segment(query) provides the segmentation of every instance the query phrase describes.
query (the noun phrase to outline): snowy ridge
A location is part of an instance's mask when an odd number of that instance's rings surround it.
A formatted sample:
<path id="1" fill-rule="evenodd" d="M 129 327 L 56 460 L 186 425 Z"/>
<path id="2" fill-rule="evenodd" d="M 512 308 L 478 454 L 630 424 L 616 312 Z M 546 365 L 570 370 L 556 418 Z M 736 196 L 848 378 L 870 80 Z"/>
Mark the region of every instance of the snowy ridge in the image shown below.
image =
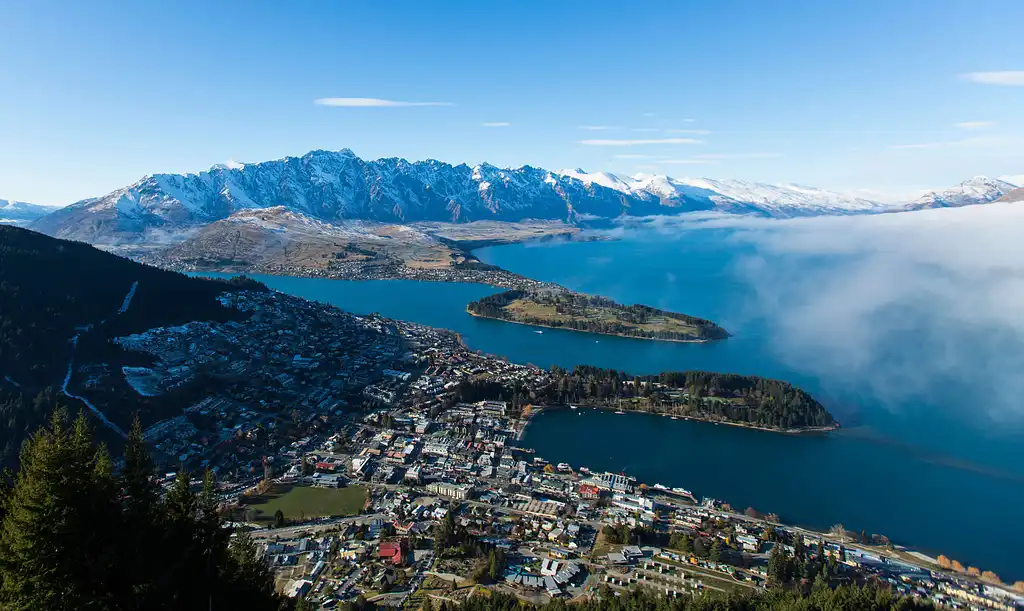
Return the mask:
<path id="1" fill-rule="evenodd" d="M 995 179 L 982 176 L 977 176 L 952 187 L 941 191 L 934 191 L 927 193 L 913 202 L 904 206 L 903 210 L 915 210 L 948 207 L 957 207 L 992 202 L 1017 189 L 1018 185 L 999 179 Z"/>
<path id="2" fill-rule="evenodd" d="M 798 185 L 640 174 L 631 177 L 577 169 L 554 172 L 526 165 L 516 168 L 501 168 L 485 163 L 471 167 L 465 164 L 454 165 L 431 159 L 413 162 L 396 157 L 365 161 L 347 149 L 339 151 L 315 150 L 305 155 L 257 163 L 228 162 L 197 173 L 151 175 L 104 196 L 81 201 L 35 221 L 31 227 L 50 235 L 98 244 L 144 243 L 159 235 L 178 235 L 226 219 L 240 212 L 279 208 L 303 217 L 300 223 L 321 223 L 315 230 L 328 232 L 342 221 L 362 220 L 388 223 L 497 221 L 610 219 L 625 216 L 673 215 L 692 211 L 716 211 L 784 218 L 802 216 L 878 213 L 896 210 L 988 203 L 1013 189 L 1009 182 L 979 177 L 948 190 L 934 193 L 904 207 L 849 194 Z M 247 222 L 276 222 L 269 218 L 247 218 Z"/>
<path id="3" fill-rule="evenodd" d="M 17 201 L 12 200 L 0 199 L 0 223 L 23 224 L 36 220 L 56 210 L 54 207 L 44 206 Z"/>
<path id="4" fill-rule="evenodd" d="M 706 178 L 675 178 L 663 175 L 639 174 L 632 177 L 624 177 L 602 172 L 588 174 L 582 170 L 561 170 L 560 175 L 574 178 L 588 184 L 596 184 L 640 197 L 653 197 L 665 204 L 693 210 L 700 209 L 717 209 L 732 212 L 755 213 L 779 217 L 802 216 L 817 214 L 848 214 L 886 211 L 890 206 L 881 202 L 811 187 L 790 184 L 778 185 L 737 180 L 718 180 Z M 701 207 L 701 201 L 709 205 Z"/>

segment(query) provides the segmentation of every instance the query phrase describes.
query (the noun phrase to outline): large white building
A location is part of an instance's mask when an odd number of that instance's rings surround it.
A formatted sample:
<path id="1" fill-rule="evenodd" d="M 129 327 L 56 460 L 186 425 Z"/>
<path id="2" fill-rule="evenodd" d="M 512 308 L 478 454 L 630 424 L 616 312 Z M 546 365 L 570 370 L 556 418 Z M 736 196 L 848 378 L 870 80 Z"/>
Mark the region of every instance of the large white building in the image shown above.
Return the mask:
<path id="1" fill-rule="evenodd" d="M 470 497 L 471 486 L 465 485 L 461 485 L 449 482 L 436 481 L 428 484 L 427 489 L 430 493 L 458 500 L 464 500 Z"/>

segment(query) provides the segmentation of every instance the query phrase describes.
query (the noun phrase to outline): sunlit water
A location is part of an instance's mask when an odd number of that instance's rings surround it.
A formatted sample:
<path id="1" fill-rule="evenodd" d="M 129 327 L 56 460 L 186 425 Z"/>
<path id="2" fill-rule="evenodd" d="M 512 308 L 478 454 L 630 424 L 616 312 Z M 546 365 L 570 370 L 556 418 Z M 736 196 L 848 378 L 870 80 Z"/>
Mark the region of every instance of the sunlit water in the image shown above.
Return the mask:
<path id="1" fill-rule="evenodd" d="M 993 422 L 988 412 L 972 402 L 980 390 L 953 378 L 907 395 L 879 392 L 875 379 L 890 379 L 910 361 L 929 359 L 928 343 L 915 341 L 914 326 L 891 334 L 856 374 L 823 366 L 833 354 L 795 357 L 772 316 L 768 317 L 747 265 L 753 249 L 730 240 L 727 230 L 705 230 L 679 239 L 653 235 L 618 241 L 493 247 L 477 252 L 483 260 L 528 276 L 629 303 L 642 303 L 712 319 L 736 335 L 727 341 L 704 344 L 654 342 L 547 329 L 540 335 L 531 327 L 469 317 L 465 303 L 497 291 L 491 286 L 404 281 L 341 281 L 279 277 L 259 277 L 273 288 L 361 313 L 373 313 L 459 331 L 471 348 L 539 366 L 589 364 L 641 374 L 694 368 L 784 378 L 816 394 L 845 426 L 842 431 L 824 436 L 788 436 L 637 414 L 618 415 L 592 410 L 553 410 L 536 417 L 523 441 L 548 460 L 630 473 L 644 481 L 688 488 L 698 495 L 719 498 L 739 507 L 779 513 L 785 520 L 823 528 L 842 521 L 851 530 L 885 534 L 896 541 L 946 555 L 1008 577 L 1024 577 L 1017 550 L 1024 549 L 1024 530 L 1018 521 L 1024 497 L 1024 436 L 1016 419 Z M 837 262 L 822 260 L 767 260 L 764 265 L 828 266 Z"/>

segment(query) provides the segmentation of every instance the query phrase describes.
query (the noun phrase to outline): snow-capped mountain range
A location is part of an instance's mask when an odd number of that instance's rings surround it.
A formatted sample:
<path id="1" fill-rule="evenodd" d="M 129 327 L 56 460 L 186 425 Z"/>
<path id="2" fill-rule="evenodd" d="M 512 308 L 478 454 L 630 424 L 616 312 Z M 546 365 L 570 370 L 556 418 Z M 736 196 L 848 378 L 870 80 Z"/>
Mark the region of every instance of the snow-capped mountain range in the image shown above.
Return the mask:
<path id="1" fill-rule="evenodd" d="M 24 202 L 0 199 L 0 224 L 24 224 L 40 218 L 56 210 L 54 207 L 43 206 Z"/>
<path id="2" fill-rule="evenodd" d="M 154 174 L 104 196 L 80 201 L 36 221 L 32 227 L 51 235 L 97 243 L 137 241 L 152 230 L 173 231 L 201 226 L 226 218 L 239 211 L 281 206 L 317 221 L 332 223 L 353 219 L 404 223 L 420 221 L 466 222 L 481 220 L 511 221 L 543 219 L 573 222 L 584 219 L 675 214 L 708 210 L 783 218 L 801 216 L 872 213 L 993 201 L 1015 187 L 1008 182 L 978 177 L 945 191 L 931 193 L 910 204 L 897 206 L 856 196 L 791 184 L 777 185 L 734 180 L 693 179 L 641 174 L 631 177 L 574 170 L 550 171 L 529 166 L 504 169 L 488 164 L 474 166 L 450 164 L 434 160 L 411 162 L 396 157 L 365 161 L 347 149 L 337 152 L 317 150 L 305 155 L 252 164 L 233 163 L 217 165 L 196 174 Z"/>

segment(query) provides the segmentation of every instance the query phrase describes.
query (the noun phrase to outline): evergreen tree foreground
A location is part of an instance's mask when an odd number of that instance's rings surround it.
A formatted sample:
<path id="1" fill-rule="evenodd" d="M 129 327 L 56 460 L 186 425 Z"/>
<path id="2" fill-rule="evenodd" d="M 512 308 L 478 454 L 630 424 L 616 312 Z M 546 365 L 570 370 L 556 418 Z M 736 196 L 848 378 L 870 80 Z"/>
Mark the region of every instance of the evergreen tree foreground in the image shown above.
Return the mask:
<path id="1" fill-rule="evenodd" d="M 83 414 L 70 423 L 65 411 L 57 409 L 47 426 L 36 432 L 22 447 L 19 472 L 7 483 L 0 504 L 0 610 L 118 610 L 223 609 L 278 610 L 285 602 L 275 591 L 271 573 L 247 533 L 232 534 L 219 517 L 212 474 L 207 472 L 201 492 L 192 491 L 190 474 L 182 471 L 164 496 L 155 482 L 153 460 L 144 444 L 139 420 L 135 421 L 125 449 L 123 468 L 117 473 L 105 446 L 96 444 Z"/>

